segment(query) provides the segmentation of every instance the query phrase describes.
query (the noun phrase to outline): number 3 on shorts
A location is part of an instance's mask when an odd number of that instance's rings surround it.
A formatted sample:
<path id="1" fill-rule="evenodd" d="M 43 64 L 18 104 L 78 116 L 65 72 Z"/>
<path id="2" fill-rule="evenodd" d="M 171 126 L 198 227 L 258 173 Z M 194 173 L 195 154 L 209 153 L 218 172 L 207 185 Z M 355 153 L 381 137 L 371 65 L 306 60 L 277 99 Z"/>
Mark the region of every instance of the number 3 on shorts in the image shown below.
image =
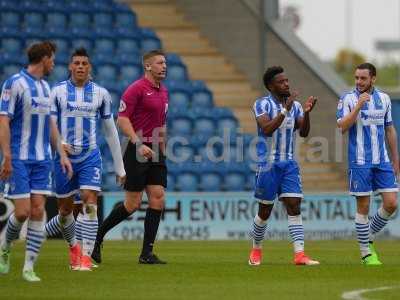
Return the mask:
<path id="1" fill-rule="evenodd" d="M 94 167 L 93 170 L 94 168 L 94 173 L 93 180 L 97 181 L 100 180 L 101 176 L 100 172 L 100 168 Z"/>

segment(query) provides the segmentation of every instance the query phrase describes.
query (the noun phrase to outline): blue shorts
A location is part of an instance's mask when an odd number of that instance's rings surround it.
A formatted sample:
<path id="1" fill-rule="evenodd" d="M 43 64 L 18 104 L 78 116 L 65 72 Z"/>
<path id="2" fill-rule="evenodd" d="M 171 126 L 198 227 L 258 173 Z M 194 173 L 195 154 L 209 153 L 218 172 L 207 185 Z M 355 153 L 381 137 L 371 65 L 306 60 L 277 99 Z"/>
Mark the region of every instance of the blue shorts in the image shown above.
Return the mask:
<path id="1" fill-rule="evenodd" d="M 31 194 L 51 195 L 52 185 L 52 178 L 51 174 L 52 166 L 52 161 L 48 160 L 42 161 L 25 161 L 16 159 L 12 159 L 12 163 L 13 171 L 11 176 L 5 186 L 5 197 L 11 199 L 29 198 Z"/>
<path id="2" fill-rule="evenodd" d="M 290 160 L 292 161 L 275 162 L 259 168 L 260 169 L 256 176 L 255 192 L 254 196 L 262 203 L 271 205 L 278 195 L 279 198 L 288 197 L 303 198 L 301 180 L 299 168 L 296 161 Z"/>
<path id="3" fill-rule="evenodd" d="M 350 195 L 359 196 L 363 196 L 372 195 L 373 193 L 392 192 L 397 192 L 398 190 L 397 180 L 392 167 L 389 163 L 368 168 L 349 168 L 349 179 Z"/>
<path id="4" fill-rule="evenodd" d="M 65 198 L 79 193 L 79 189 L 84 189 L 97 191 L 101 191 L 102 162 L 100 152 L 98 149 L 94 149 L 83 158 L 85 159 L 76 159 L 72 158 L 71 162 L 73 170 L 73 176 L 70 180 L 67 175 L 68 174 L 63 173 L 58 156 L 56 157 L 54 165 L 55 183 L 55 193 L 57 198 Z"/>

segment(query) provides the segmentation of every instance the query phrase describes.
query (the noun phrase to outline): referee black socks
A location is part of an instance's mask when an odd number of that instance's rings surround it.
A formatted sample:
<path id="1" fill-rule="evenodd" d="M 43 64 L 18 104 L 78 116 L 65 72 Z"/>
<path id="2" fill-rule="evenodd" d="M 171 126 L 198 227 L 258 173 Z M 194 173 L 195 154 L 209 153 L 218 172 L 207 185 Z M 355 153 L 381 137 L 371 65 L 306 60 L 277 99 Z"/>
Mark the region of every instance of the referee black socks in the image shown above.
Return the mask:
<path id="1" fill-rule="evenodd" d="M 161 217 L 161 212 L 163 211 L 150 208 L 146 209 L 146 214 L 144 222 L 144 235 L 142 253 L 143 254 L 140 254 L 145 256 L 153 252 L 153 246 L 157 233 Z"/>
<path id="2" fill-rule="evenodd" d="M 126 209 L 124 205 L 124 203 L 121 203 L 114 207 L 114 208 L 98 229 L 97 238 L 96 236 L 96 241 L 101 244 L 103 241 L 103 239 L 107 232 L 124 220 L 131 215 Z"/>

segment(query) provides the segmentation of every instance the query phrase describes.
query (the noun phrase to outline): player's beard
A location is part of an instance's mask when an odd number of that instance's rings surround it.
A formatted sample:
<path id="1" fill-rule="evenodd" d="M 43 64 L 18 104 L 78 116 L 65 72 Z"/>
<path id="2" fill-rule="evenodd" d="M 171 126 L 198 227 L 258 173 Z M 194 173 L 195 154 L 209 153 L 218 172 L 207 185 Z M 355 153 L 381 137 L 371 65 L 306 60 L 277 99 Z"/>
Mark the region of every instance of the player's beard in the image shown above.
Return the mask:
<path id="1" fill-rule="evenodd" d="M 284 91 L 280 93 L 279 96 L 283 98 L 287 98 L 291 95 L 290 91 L 286 92 Z"/>
<path id="2" fill-rule="evenodd" d="M 371 82 L 365 89 L 361 90 L 359 88 L 359 92 L 361 93 L 370 92 L 368 91 L 372 90 L 373 85 L 372 84 Z"/>

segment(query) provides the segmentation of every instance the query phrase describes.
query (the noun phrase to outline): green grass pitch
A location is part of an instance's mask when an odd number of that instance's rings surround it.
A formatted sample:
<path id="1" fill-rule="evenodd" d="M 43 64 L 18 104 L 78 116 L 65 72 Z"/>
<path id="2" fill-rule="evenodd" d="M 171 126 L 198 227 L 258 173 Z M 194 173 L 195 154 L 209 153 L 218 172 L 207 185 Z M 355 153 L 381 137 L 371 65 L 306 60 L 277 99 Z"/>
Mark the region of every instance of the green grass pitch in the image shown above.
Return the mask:
<path id="1" fill-rule="evenodd" d="M 168 265 L 138 265 L 137 260 L 141 245 L 139 241 L 123 242 L 105 242 L 103 253 L 103 262 L 99 268 L 91 272 L 73 272 L 68 270 L 67 245 L 62 241 L 48 241 L 44 244 L 35 270 L 42 279 L 41 283 L 27 283 L 22 280 L 21 273 L 24 251 L 24 243 L 17 242 L 12 250 L 10 275 L 0 276 L 0 299 L 83 299 L 223 299 L 292 299 L 341 299 L 343 292 L 355 290 L 388 286 L 394 289 L 365 293 L 366 299 L 400 299 L 400 241 L 377 241 L 376 247 L 385 266 L 368 268 L 361 265 L 356 241 L 328 241 L 310 242 L 306 244 L 307 252 L 314 258 L 320 260 L 321 266 L 293 266 L 292 261 L 292 248 L 289 242 L 279 242 L 265 241 L 263 265 L 251 268 L 247 263 L 250 242 L 242 241 L 157 241 L 155 252 L 163 259 L 168 261 Z"/>

